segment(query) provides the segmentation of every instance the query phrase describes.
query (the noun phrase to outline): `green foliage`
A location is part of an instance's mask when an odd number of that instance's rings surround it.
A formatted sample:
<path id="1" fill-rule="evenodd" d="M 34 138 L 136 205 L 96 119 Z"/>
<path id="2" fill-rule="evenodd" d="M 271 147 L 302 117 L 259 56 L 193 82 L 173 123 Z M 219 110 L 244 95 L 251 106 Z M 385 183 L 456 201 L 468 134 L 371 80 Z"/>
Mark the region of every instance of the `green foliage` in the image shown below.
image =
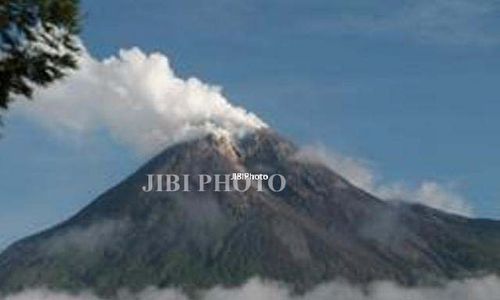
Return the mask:
<path id="1" fill-rule="evenodd" d="M 45 86 L 63 77 L 68 69 L 75 69 L 77 65 L 76 56 L 80 49 L 79 43 L 75 36 L 79 30 L 79 0 L 0 0 L 0 109 L 7 109 L 8 105 L 16 95 L 31 98 L 34 86 Z"/>

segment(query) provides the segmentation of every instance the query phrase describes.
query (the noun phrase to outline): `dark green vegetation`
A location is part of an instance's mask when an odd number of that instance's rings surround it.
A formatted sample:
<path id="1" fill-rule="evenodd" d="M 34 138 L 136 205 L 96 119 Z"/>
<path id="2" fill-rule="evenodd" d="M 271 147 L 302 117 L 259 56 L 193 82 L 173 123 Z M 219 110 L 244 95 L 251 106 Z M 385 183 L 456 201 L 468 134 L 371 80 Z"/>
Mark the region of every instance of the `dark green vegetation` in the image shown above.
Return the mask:
<path id="1" fill-rule="evenodd" d="M 299 291 L 336 278 L 343 278 L 356 283 L 364 283 L 380 279 L 394 280 L 405 285 L 416 285 L 497 272 L 500 268 L 500 222 L 463 218 L 422 206 L 382 201 L 355 187 L 338 175 L 322 165 L 297 159 L 295 146 L 268 131 L 261 131 L 236 142 L 210 137 L 175 146 L 161 153 L 127 179 L 101 196 L 69 220 L 51 229 L 15 243 L 0 256 L 0 291 L 8 292 L 41 285 L 65 290 L 91 289 L 109 296 L 122 287 L 138 290 L 150 285 L 183 287 L 188 290 L 217 284 L 237 285 L 254 276 L 289 282 Z M 280 193 L 250 191 L 244 194 L 203 192 L 175 193 L 141 193 L 147 173 L 175 174 L 228 173 L 242 171 L 257 173 L 280 173 L 288 177 L 287 188 Z"/>
<path id="2" fill-rule="evenodd" d="M 45 86 L 64 76 L 66 71 L 77 67 L 76 56 L 80 50 L 78 42 L 73 36 L 78 32 L 79 14 L 79 0 L 0 0 L 0 109 L 6 109 L 15 95 L 31 98 L 34 86 Z"/>

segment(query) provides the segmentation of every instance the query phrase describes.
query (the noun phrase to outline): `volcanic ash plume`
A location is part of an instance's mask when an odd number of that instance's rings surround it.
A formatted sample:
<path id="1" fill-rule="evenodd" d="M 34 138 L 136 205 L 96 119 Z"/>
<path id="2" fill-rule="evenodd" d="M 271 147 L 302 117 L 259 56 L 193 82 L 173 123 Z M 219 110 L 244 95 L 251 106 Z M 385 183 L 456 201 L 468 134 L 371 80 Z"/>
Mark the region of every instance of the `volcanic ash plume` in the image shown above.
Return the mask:
<path id="1" fill-rule="evenodd" d="M 84 51 L 80 61 L 80 68 L 62 81 L 45 89 L 36 90 L 34 103 L 25 104 L 27 101 L 18 101 L 17 110 L 43 122 L 49 128 L 71 134 L 85 134 L 106 131 L 119 142 L 132 147 L 142 153 L 149 154 L 176 143 L 199 137 L 208 133 L 238 135 L 267 126 L 257 116 L 231 104 L 222 94 L 219 87 L 206 84 L 196 78 L 183 79 L 176 76 L 170 65 L 168 58 L 160 53 L 146 54 L 137 48 L 121 50 L 118 55 L 99 61 Z"/>

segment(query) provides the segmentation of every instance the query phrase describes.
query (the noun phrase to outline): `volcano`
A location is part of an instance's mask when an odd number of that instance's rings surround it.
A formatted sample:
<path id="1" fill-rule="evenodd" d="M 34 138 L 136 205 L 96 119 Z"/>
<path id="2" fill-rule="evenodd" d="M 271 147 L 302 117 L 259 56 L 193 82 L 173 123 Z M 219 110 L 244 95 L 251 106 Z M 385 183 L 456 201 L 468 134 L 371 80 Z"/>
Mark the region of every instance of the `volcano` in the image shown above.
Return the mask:
<path id="1" fill-rule="evenodd" d="M 66 291 L 91 290 L 101 295 L 113 295 L 121 288 L 137 291 L 149 286 L 191 289 L 207 288 L 216 285 L 235 286 L 255 276 L 289 283 L 299 292 L 308 290 L 318 284 L 340 278 L 360 285 L 376 280 L 392 280 L 407 286 L 427 284 L 500 272 L 500 222 L 483 219 L 470 219 L 416 204 L 382 200 L 358 188 L 325 165 L 300 159 L 295 145 L 268 129 L 263 129 L 239 138 L 211 135 L 167 148 L 126 179 L 100 196 L 70 219 L 54 227 L 14 243 L 0 255 L 0 291 L 5 294 L 39 286 Z M 194 188 L 188 192 L 146 193 L 142 190 L 147 174 L 188 174 L 192 179 L 201 174 L 229 174 L 242 172 L 257 174 L 282 174 L 286 179 L 286 188 L 278 192 L 251 188 L 245 192 L 219 192 Z M 193 179 L 188 185 L 195 187 L 199 183 Z"/>

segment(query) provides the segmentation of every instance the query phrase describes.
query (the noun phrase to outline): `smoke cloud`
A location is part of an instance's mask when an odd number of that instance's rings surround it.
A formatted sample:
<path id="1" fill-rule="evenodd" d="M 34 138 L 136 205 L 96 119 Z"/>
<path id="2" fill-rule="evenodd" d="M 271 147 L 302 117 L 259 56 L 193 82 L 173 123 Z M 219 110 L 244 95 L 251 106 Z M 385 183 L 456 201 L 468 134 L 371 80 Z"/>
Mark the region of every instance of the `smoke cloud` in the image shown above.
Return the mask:
<path id="1" fill-rule="evenodd" d="M 223 300 L 227 299 L 238 300 L 328 300 L 404 300 L 488 300 L 495 299 L 500 293 L 500 279 L 494 276 L 458 281 L 452 281 L 440 287 L 405 288 L 390 282 L 377 282 L 363 288 L 339 281 L 321 285 L 304 295 L 293 295 L 287 287 L 283 284 L 255 279 L 249 281 L 243 286 L 236 288 L 228 288 L 216 287 L 200 293 L 200 300 Z M 49 291 L 45 289 L 34 289 L 25 291 L 15 295 L 7 296 L 4 300 L 103 300 L 89 293 L 74 295 Z M 137 294 L 132 294 L 125 292 L 120 293 L 116 300 L 189 300 L 187 296 L 175 289 L 163 289 L 149 288 Z"/>
<path id="2" fill-rule="evenodd" d="M 323 164 L 327 166 L 344 177 L 356 186 L 383 199 L 390 200 L 398 200 L 419 203 L 451 213 L 467 216 L 473 216 L 473 208 L 468 204 L 466 199 L 457 192 L 453 184 L 442 184 L 431 180 L 424 181 L 415 187 L 412 187 L 407 184 L 399 182 L 393 183 L 384 182 L 375 169 L 369 162 L 356 158 L 347 156 L 331 151 L 320 145 L 302 147 L 297 156 L 298 159 L 305 161 Z"/>
<path id="3" fill-rule="evenodd" d="M 146 54 L 136 47 L 128 50 L 121 50 L 118 55 L 100 61 L 94 58 L 85 50 L 80 59 L 80 68 L 69 75 L 66 79 L 44 89 L 38 89 L 34 96 L 36 102 L 27 104 L 23 101 L 17 101 L 16 111 L 34 118 L 40 121 L 49 128 L 68 135 L 85 134 L 106 131 L 119 142 L 132 147 L 141 153 L 149 155 L 167 146 L 201 136 L 209 133 L 239 135 L 258 128 L 266 127 L 266 124 L 253 114 L 233 105 L 222 95 L 220 87 L 206 84 L 196 78 L 183 79 L 176 76 L 167 57 L 159 53 Z"/>

